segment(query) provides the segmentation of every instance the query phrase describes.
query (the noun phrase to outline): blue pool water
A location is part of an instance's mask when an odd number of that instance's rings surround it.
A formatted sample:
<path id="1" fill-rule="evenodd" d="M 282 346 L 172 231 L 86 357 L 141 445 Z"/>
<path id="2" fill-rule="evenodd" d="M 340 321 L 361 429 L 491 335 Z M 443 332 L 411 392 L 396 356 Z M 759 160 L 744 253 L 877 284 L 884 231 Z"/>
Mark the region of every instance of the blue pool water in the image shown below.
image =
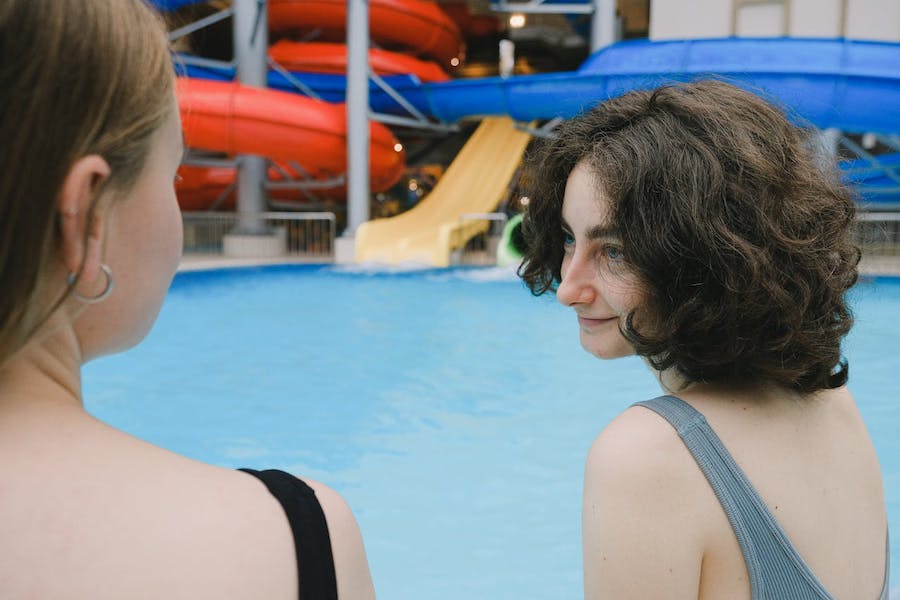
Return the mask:
<path id="1" fill-rule="evenodd" d="M 102 419 L 161 446 L 218 465 L 281 468 L 324 481 L 341 492 L 358 515 L 379 597 L 391 600 L 569 599 L 581 597 L 580 502 L 583 461 L 590 443 L 603 425 L 632 402 L 658 394 L 652 377 L 640 359 L 600 362 L 580 350 L 574 317 L 551 298 L 533 298 L 508 270 L 480 269 L 375 274 L 330 267 L 273 267 L 179 274 L 152 333 L 138 349 L 87 365 L 84 388 L 89 410 Z M 858 323 L 845 348 L 851 364 L 851 385 L 874 437 L 884 471 L 893 539 L 892 568 L 895 589 L 900 573 L 900 412 L 896 382 L 900 364 L 900 279 L 861 284 L 854 294 Z"/>

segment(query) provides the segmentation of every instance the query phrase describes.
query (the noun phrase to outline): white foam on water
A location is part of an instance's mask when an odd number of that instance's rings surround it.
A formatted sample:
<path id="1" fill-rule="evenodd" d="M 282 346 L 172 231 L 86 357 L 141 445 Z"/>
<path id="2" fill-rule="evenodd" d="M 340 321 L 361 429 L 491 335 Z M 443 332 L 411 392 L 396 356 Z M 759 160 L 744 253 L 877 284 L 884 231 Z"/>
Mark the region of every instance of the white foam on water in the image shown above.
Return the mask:
<path id="1" fill-rule="evenodd" d="M 519 279 L 516 273 L 516 265 L 510 265 L 508 266 L 501 266 L 454 270 L 453 273 L 454 278 L 470 281 L 479 282 L 495 282 L 518 281 Z"/>
<path id="2" fill-rule="evenodd" d="M 341 273 L 371 275 L 405 273 L 431 270 L 435 267 L 422 263 L 412 262 L 404 262 L 396 264 L 390 264 L 374 262 L 364 262 L 360 263 L 341 265 L 335 265 L 333 268 L 334 272 Z"/>

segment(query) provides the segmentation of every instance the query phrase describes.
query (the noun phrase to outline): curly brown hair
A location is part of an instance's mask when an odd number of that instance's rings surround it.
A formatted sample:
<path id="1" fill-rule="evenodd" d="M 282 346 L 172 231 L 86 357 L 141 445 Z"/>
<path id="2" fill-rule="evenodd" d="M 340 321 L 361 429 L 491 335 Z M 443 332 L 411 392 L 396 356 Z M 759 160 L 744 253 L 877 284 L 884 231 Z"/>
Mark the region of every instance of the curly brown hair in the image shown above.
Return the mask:
<path id="1" fill-rule="evenodd" d="M 688 382 L 773 382 L 805 394 L 846 384 L 849 366 L 840 356 L 840 341 L 852 327 L 852 315 L 844 295 L 856 283 L 859 252 L 850 235 L 856 209 L 852 192 L 840 181 L 839 171 L 814 148 L 806 131 L 791 124 L 780 109 L 749 92 L 720 80 L 704 80 L 624 94 L 564 123 L 553 138 L 528 157 L 530 202 L 522 229 L 528 244 L 519 273 L 535 296 L 555 290 L 560 281 L 564 238 L 560 213 L 568 174 L 583 160 L 596 175 L 611 206 L 612 227 L 620 233 L 626 262 L 642 286 L 645 302 L 638 309 L 641 332 L 635 328 L 635 311 L 629 315 L 621 329 L 636 351 L 658 370 L 673 368 Z"/>

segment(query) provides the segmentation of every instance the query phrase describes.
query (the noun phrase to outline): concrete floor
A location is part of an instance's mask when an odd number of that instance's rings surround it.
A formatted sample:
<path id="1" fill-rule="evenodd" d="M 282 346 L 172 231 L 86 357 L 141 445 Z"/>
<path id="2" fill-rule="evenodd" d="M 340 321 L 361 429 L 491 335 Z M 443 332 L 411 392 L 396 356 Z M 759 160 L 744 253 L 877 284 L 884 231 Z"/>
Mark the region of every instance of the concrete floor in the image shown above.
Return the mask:
<path id="1" fill-rule="evenodd" d="M 304 259 L 303 257 L 294 256 L 281 258 L 262 258 L 258 259 L 250 258 L 239 259 L 233 258 L 227 258 L 220 255 L 204 255 L 191 254 L 183 256 L 178 271 L 187 271 L 208 270 L 220 268 L 244 266 L 258 266 L 272 264 L 314 264 L 323 262 L 321 258 Z M 882 256 L 867 256 L 862 259 L 859 268 L 861 274 L 873 276 L 900 276 L 900 255 L 886 255 Z"/>

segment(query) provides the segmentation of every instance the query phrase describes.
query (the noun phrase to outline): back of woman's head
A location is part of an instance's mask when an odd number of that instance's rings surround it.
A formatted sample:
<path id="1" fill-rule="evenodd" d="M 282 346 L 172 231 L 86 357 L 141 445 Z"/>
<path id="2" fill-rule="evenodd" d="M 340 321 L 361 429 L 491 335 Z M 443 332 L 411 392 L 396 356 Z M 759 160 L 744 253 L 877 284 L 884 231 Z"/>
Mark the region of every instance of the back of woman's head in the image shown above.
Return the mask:
<path id="1" fill-rule="evenodd" d="M 563 244 L 560 215 L 567 177 L 577 163 L 585 160 L 611 203 L 612 227 L 621 234 L 625 260 L 641 284 L 645 302 L 631 315 L 624 331 L 638 352 L 659 369 L 673 368 L 689 382 L 772 382 L 806 393 L 842 385 L 847 380 L 847 368 L 840 358 L 840 341 L 853 324 L 844 293 L 856 282 L 859 252 L 850 238 L 855 206 L 851 193 L 840 181 L 835 164 L 827 164 L 802 131 L 789 123 L 782 112 L 757 96 L 726 83 L 712 80 L 628 93 L 566 123 L 532 160 L 532 200 L 524 229 L 530 244 L 520 273 L 535 295 L 552 290 L 559 281 Z"/>
<path id="2" fill-rule="evenodd" d="M 35 298 L 40 278 L 55 258 L 58 227 L 56 199 L 70 166 L 79 158 L 93 153 L 104 158 L 112 170 L 94 200 L 93 207 L 115 193 L 127 192 L 142 170 L 153 135 L 172 109 L 173 77 L 165 31 L 157 16 L 140 0 L 3 0 L 0 4 L 0 141 L 0 165 L 0 290 L 0 365 L 23 344 L 60 298 Z"/>

